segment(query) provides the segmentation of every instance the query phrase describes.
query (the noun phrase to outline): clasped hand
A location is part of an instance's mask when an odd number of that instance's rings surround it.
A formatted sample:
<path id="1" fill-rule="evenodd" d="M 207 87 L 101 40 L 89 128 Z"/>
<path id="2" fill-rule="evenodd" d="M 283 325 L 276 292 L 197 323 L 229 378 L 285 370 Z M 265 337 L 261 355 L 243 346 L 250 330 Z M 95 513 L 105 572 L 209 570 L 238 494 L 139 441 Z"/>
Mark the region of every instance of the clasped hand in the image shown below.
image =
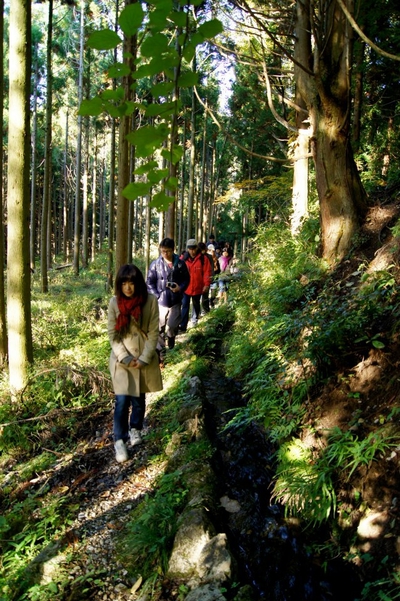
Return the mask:
<path id="1" fill-rule="evenodd" d="M 137 358 L 133 358 L 130 362 L 128 366 L 134 368 L 141 369 L 143 365 Z"/>

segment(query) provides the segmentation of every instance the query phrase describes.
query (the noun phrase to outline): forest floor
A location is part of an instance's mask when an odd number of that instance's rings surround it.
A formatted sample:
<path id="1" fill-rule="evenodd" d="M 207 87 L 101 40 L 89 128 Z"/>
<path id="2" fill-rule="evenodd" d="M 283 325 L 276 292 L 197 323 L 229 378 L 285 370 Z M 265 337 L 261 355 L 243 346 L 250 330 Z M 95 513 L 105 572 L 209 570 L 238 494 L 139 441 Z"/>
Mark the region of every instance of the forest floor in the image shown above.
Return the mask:
<path id="1" fill-rule="evenodd" d="M 70 601 L 89 598 L 95 601 L 125 601 L 138 599 L 137 584 L 132 582 L 116 547 L 116 536 L 127 524 L 132 510 L 152 487 L 162 468 L 150 460 L 158 452 L 147 435 L 151 424 L 144 432 L 144 444 L 129 450 L 129 460 L 121 465 L 115 462 L 112 435 L 113 408 L 111 399 L 105 399 L 79 415 L 79 431 L 75 432 L 76 448 L 69 455 L 59 453 L 57 463 L 50 469 L 39 474 L 36 480 L 21 484 L 12 494 L 16 500 L 30 487 L 46 486 L 55 496 L 65 494 L 72 498 L 77 507 L 76 517 L 65 536 L 43 552 L 34 562 L 42 571 L 42 582 L 51 581 L 52 575 L 65 560 L 70 584 L 64 591 L 64 599 Z M 366 436 L 380 426 L 383 416 L 399 407 L 400 383 L 400 337 L 385 340 L 385 334 L 394 324 L 382 323 L 380 338 L 385 343 L 385 347 L 366 350 L 359 346 L 340 358 L 333 358 L 335 377 L 330 377 L 323 388 L 315 391 L 308 401 L 304 437 L 310 436 L 311 444 L 318 444 L 318 438 L 327 428 L 340 427 Z M 385 563 L 399 566 L 400 544 L 400 522 L 398 518 L 400 499 L 400 446 L 387 455 L 357 471 L 350 480 L 341 482 L 340 503 L 349 505 L 349 536 L 354 536 L 354 548 L 372 558 L 365 564 L 353 562 L 361 581 L 370 569 L 380 574 Z M 394 277 L 400 283 L 400 275 L 398 243 L 394 244 L 389 229 L 400 215 L 400 205 L 393 204 L 372 208 L 364 229 L 365 243 L 361 245 L 358 255 L 341 264 L 334 274 L 339 294 L 359 282 L 361 263 L 378 266 L 394 265 Z M 367 518 L 358 524 L 360 516 L 353 510 L 352 492 L 360 489 L 365 503 L 370 509 Z M 208 392 L 208 400 L 220 395 L 217 388 Z M 56 551 L 64 547 L 73 559 L 66 560 L 66 553 Z M 219 385 L 227 387 L 227 381 L 220 377 Z M 174 591 L 169 599 L 178 599 L 178 592 Z M 150 394 L 147 411 L 152 410 Z M 259 437 L 254 437 L 254 444 L 259 445 Z M 179 338 L 178 347 L 185 339 Z M 87 592 L 82 592 L 83 582 Z M 344 598 L 332 596 L 338 601 Z"/>

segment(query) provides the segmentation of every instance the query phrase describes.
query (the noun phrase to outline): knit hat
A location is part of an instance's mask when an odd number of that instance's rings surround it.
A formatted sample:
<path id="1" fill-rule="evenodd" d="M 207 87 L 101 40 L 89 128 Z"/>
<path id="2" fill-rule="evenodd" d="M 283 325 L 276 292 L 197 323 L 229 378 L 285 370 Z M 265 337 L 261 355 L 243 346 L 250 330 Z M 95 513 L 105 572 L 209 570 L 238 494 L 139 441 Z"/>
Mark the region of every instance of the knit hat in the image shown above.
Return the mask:
<path id="1" fill-rule="evenodd" d="M 197 247 L 198 244 L 196 240 L 194 239 L 189 239 L 187 242 L 187 247 L 189 248 L 193 248 Z"/>
<path id="2" fill-rule="evenodd" d="M 207 250 L 215 251 L 215 246 L 213 244 L 209 244 L 207 248 L 209 249 Z"/>

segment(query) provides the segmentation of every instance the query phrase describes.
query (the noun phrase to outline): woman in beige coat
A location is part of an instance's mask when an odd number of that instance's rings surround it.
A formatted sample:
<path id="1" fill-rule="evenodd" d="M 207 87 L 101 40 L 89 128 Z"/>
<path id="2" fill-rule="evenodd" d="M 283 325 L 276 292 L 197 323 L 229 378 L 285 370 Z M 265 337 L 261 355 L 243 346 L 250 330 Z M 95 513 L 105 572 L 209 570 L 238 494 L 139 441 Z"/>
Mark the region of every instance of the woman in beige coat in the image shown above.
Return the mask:
<path id="1" fill-rule="evenodd" d="M 156 347 L 158 339 L 158 330 L 159 314 L 157 297 L 149 293 L 142 273 L 134 264 L 122 265 L 118 272 L 115 281 L 115 296 L 110 300 L 108 314 L 108 332 L 111 348 L 109 365 L 115 396 L 114 423 L 114 436 L 116 460 L 122 462 L 128 459 L 126 444 L 129 438 L 132 445 L 140 444 L 142 441 L 140 432 L 143 426 L 145 410 L 145 393 L 162 390 L 162 379 Z"/>

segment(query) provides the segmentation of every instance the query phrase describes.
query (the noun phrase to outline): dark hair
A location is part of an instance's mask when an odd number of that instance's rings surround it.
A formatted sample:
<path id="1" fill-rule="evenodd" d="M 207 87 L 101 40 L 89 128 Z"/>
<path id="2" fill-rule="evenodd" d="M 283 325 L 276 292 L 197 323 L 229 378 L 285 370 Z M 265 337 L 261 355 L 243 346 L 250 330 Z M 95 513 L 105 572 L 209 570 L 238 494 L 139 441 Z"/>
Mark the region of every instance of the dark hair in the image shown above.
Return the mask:
<path id="1" fill-rule="evenodd" d="M 129 281 L 133 283 L 135 287 L 135 296 L 141 296 L 143 299 L 143 306 L 147 300 L 148 296 L 148 292 L 146 284 L 142 273 L 139 268 L 132 264 L 125 264 L 120 267 L 116 276 L 115 283 L 115 295 L 119 298 L 123 297 L 122 288 L 122 283 Z"/>
<path id="2" fill-rule="evenodd" d="M 208 250 L 207 249 L 206 244 L 203 242 L 199 242 L 198 244 L 198 248 L 202 251 Z"/>
<path id="3" fill-rule="evenodd" d="M 167 237 L 160 241 L 159 247 L 168 248 L 174 250 L 175 246 L 174 240 L 170 238 Z"/>

